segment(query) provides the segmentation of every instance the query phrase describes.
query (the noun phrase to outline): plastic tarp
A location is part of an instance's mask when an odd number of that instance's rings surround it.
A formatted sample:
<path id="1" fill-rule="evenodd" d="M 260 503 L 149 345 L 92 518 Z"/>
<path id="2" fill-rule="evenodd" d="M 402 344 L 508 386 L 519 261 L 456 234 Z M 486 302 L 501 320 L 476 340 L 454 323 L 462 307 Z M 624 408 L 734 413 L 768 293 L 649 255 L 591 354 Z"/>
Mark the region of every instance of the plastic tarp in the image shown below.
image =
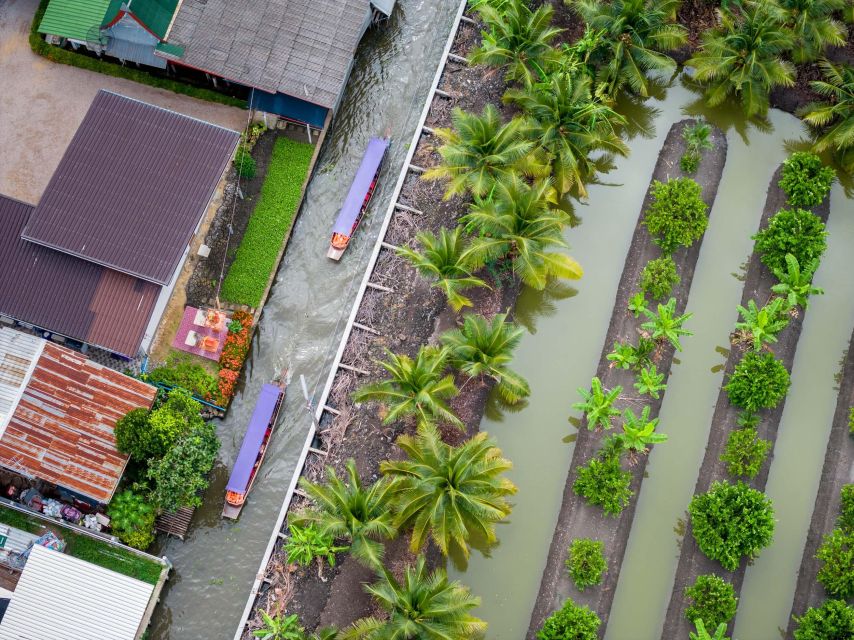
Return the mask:
<path id="1" fill-rule="evenodd" d="M 371 138 L 361 163 L 333 228 L 333 232 L 346 236 L 350 236 L 374 177 L 383 159 L 389 144 L 389 140 L 384 138 Z"/>
<path id="2" fill-rule="evenodd" d="M 262 388 L 234 466 L 227 485 L 226 490 L 241 493 L 245 492 L 267 428 L 274 413 L 281 390 L 277 385 L 265 384 Z"/>

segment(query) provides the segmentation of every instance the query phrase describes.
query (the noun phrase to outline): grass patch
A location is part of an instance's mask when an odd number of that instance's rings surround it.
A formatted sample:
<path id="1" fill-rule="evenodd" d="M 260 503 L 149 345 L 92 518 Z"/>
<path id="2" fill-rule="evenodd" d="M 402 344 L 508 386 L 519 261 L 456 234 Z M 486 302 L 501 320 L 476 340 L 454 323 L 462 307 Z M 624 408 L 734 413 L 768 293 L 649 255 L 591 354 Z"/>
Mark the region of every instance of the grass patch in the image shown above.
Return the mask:
<path id="1" fill-rule="evenodd" d="M 72 556 L 91 563 L 150 584 L 157 584 L 163 565 L 134 553 L 76 532 L 68 528 L 36 518 L 0 504 L 0 523 L 39 535 L 45 528 L 51 529 L 67 543 L 65 552 Z"/>
<path id="2" fill-rule="evenodd" d="M 267 172 L 256 207 L 252 215 L 234 261 L 230 268 L 222 286 L 221 297 L 230 302 L 257 307 L 260 303 L 285 237 L 289 231 L 300 204 L 302 189 L 314 150 L 312 145 L 295 141 L 285 137 L 279 137 L 275 142 Z"/>
<path id="3" fill-rule="evenodd" d="M 115 77 L 125 78 L 136 82 L 215 103 L 242 108 L 247 108 L 246 101 L 205 88 L 198 87 L 174 80 L 155 76 L 144 71 L 123 66 L 119 63 L 94 58 L 47 43 L 38 31 L 38 27 L 46 10 L 49 0 L 41 0 L 32 22 L 29 37 L 29 42 L 33 52 L 54 62 L 68 65 Z"/>

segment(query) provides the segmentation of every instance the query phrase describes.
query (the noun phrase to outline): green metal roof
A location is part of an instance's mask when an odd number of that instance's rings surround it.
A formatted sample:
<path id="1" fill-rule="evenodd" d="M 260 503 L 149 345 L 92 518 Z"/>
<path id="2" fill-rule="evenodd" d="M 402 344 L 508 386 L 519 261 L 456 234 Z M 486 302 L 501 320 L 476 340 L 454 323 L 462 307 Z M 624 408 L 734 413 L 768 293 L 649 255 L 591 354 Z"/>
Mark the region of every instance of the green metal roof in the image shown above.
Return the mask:
<path id="1" fill-rule="evenodd" d="M 183 47 L 176 45 L 164 41 L 159 43 L 155 46 L 155 50 L 171 56 L 179 58 L 183 56 L 185 51 Z"/>
<path id="2" fill-rule="evenodd" d="M 96 39 L 99 34 L 99 29 L 111 0 L 51 0 L 46 10 L 38 29 L 40 33 L 55 35 L 71 39 L 83 41 L 91 39 Z"/>
<path id="3" fill-rule="evenodd" d="M 180 0 L 107 0 L 108 7 L 102 21 L 106 25 L 113 21 L 121 10 L 123 5 L 127 5 L 130 12 L 151 31 L 161 39 L 165 38 Z"/>

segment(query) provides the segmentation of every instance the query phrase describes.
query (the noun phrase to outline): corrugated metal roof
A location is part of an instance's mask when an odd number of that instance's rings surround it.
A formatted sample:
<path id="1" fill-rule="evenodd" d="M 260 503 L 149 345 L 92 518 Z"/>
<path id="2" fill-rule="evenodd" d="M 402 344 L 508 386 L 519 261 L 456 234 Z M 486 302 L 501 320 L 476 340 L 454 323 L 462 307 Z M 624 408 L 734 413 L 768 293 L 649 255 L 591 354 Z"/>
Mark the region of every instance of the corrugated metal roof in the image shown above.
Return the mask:
<path id="1" fill-rule="evenodd" d="M 116 422 L 129 411 L 136 408 L 150 408 L 156 394 L 155 388 L 90 360 L 80 353 L 46 341 L 44 348 L 5 431 L 0 438 L 0 465 L 46 480 L 102 502 L 109 502 L 127 463 L 127 457 L 116 449 L 114 430 Z"/>
<path id="2" fill-rule="evenodd" d="M 6 427 L 30 378 L 37 361 L 42 352 L 45 341 L 38 337 L 4 327 L 0 329 L 0 435 Z"/>
<path id="3" fill-rule="evenodd" d="M 161 290 L 160 286 L 21 239 L 19 235 L 35 207 L 0 195 L 0 313 L 39 327 L 128 356 L 136 356 Z"/>
<path id="4" fill-rule="evenodd" d="M 134 640 L 154 589 L 153 585 L 122 575 L 55 550 L 36 545 L 31 552 L 0 626 L 0 640 L 34 640 L 51 639 L 76 640 Z"/>
<path id="5" fill-rule="evenodd" d="M 101 90 L 96 96 L 24 229 L 22 238 L 164 286 L 169 283 L 240 139 L 236 132 L 123 96 Z"/>
<path id="6" fill-rule="evenodd" d="M 167 63 L 165 59 L 154 55 L 154 50 L 158 42 L 157 38 L 150 33 L 131 17 L 124 13 L 124 16 L 103 32 L 110 37 L 106 49 L 107 54 L 125 61 L 132 61 L 159 68 L 165 68 Z"/>
<path id="7" fill-rule="evenodd" d="M 38 29 L 40 33 L 56 35 L 76 40 L 85 41 L 92 39 L 97 39 L 98 32 L 111 0 L 51 0 L 46 10 Z"/>
<path id="8" fill-rule="evenodd" d="M 280 92 L 328 108 L 336 105 L 345 85 L 357 46 L 371 19 L 370 0 L 244 0 L 240 2 L 225 0 L 182 0 L 168 38 L 169 43 L 184 48 L 183 56 L 168 56 L 179 62 L 270 93 Z"/>
<path id="9" fill-rule="evenodd" d="M 132 14 L 148 29 L 160 39 L 164 39 L 172 22 L 179 0 L 111 0 L 103 18 L 103 24 L 108 25 L 114 22 L 123 11 L 128 11 Z"/>

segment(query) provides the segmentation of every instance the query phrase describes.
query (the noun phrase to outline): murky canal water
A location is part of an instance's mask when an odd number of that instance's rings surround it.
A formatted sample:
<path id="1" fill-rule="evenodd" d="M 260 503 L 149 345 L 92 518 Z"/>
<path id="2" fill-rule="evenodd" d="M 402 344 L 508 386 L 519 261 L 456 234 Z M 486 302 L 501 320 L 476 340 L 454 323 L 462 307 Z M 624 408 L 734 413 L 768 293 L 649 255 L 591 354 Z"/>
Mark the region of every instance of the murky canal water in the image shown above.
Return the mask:
<path id="1" fill-rule="evenodd" d="M 197 511 L 188 541 L 169 540 L 159 551 L 176 565 L 152 624 L 152 640 L 214 640 L 232 638 L 310 425 L 298 383 L 289 390 L 284 416 L 252 494 L 238 523 L 223 522 L 220 516 L 225 483 L 261 385 L 285 365 L 296 375 L 304 374 L 313 390 L 325 379 L 381 221 L 406 152 L 405 142 L 394 145 L 371 210 L 344 259 L 336 265 L 325 257 L 331 227 L 369 137 L 389 131 L 395 141 L 410 141 L 456 10 L 459 0 L 401 0 L 389 22 L 369 32 L 361 46 L 345 98 L 326 142 L 283 263 L 262 318 L 243 388 L 235 399 L 226 419 L 217 425 L 224 446 L 204 506 Z"/>

